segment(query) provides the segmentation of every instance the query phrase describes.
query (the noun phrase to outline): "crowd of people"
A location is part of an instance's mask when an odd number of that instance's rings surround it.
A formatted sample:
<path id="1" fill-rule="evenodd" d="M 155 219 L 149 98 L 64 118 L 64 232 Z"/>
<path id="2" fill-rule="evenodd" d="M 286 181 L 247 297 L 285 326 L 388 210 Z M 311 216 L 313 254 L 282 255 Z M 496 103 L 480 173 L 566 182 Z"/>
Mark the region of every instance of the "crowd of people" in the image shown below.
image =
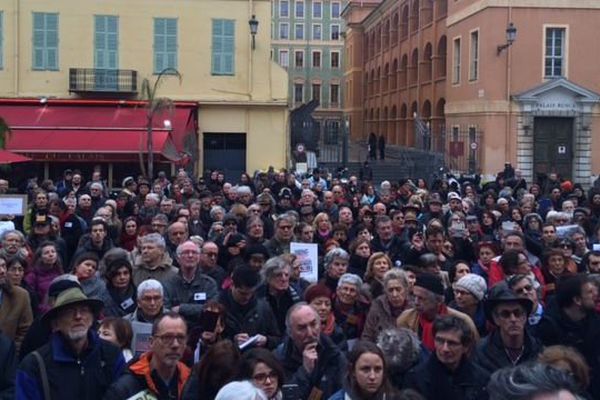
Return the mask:
<path id="1" fill-rule="evenodd" d="M 31 204 L 23 216 L 3 215 L 0 252 L 0 399 L 116 399 L 364 400 L 368 399 L 485 400 L 600 399 L 600 296 L 600 188 L 585 189 L 552 173 L 540 184 L 526 182 L 509 166 L 492 182 L 448 175 L 434 181 L 404 179 L 378 184 L 352 176 L 342 180 L 317 169 L 302 178 L 291 172 L 270 170 L 229 180 L 217 170 L 197 179 L 182 170 L 170 179 L 161 171 L 153 181 L 127 176 L 118 191 L 111 191 L 98 170 L 87 181 L 80 171 L 66 170 L 59 181 L 29 181 L 23 189 Z M 290 250 L 292 243 L 314 244 L 318 250 L 318 280 L 308 281 L 302 258 Z M 7 180 L 0 180 L 0 194 L 13 193 Z"/>

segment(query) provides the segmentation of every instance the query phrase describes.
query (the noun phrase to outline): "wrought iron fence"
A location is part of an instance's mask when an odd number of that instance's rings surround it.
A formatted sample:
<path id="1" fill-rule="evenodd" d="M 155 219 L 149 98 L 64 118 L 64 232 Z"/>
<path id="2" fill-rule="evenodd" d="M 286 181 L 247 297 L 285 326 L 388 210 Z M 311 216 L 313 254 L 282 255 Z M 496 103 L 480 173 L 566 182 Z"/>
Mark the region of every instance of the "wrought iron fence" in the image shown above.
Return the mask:
<path id="1" fill-rule="evenodd" d="M 445 135 L 446 161 L 447 168 L 453 171 L 471 173 L 481 173 L 482 151 L 482 143 L 483 131 L 476 126 L 472 126 L 464 128 L 459 126 L 452 126 Z"/>

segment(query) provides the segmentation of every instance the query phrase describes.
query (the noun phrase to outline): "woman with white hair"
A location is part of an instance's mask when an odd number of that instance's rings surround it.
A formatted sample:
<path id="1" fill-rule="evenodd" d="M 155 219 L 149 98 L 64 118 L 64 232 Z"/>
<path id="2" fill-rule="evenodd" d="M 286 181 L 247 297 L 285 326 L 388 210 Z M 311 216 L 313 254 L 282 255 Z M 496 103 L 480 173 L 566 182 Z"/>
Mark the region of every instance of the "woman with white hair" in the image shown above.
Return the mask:
<path id="1" fill-rule="evenodd" d="M 290 307 L 301 300 L 300 296 L 290 284 L 291 266 L 288 260 L 282 256 L 273 257 L 266 261 L 261 271 L 263 278 L 263 283 L 257 290 L 256 295 L 265 299 L 270 305 L 274 315 L 277 321 L 280 332 L 285 332 L 285 321 L 287 313 Z"/>
<path id="2" fill-rule="evenodd" d="M 358 275 L 346 273 L 341 276 L 338 282 L 334 304 L 334 311 L 335 319 L 346 334 L 350 350 L 352 346 L 351 341 L 360 338 L 364 327 L 367 313 L 369 309 L 369 304 L 367 298 L 361 295 L 361 290 L 363 283 L 362 279 Z"/>
<path id="3" fill-rule="evenodd" d="M 325 255 L 323 262 L 325 272 L 325 276 L 321 279 L 321 283 L 325 284 L 334 293 L 337 289 L 339 278 L 347 272 L 350 258 L 349 254 L 343 248 L 334 248 Z"/>
<path id="4" fill-rule="evenodd" d="M 253 385 L 250 381 L 233 381 L 223 387 L 217 394 L 214 400 L 269 400 L 262 390 Z"/>
<path id="5" fill-rule="evenodd" d="M 153 323 L 158 317 L 167 311 L 164 307 L 164 292 L 163 285 L 158 281 L 154 279 L 147 279 L 139 284 L 137 288 L 136 300 L 138 308 L 130 314 L 123 317 L 131 322 Z"/>

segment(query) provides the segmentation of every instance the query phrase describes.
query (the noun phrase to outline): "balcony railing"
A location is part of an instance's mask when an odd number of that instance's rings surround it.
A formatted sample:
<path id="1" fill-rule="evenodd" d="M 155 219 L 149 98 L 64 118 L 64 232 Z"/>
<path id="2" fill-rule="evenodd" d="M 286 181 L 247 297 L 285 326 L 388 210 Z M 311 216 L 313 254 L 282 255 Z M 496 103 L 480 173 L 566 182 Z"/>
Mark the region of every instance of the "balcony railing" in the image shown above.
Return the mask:
<path id="1" fill-rule="evenodd" d="M 81 68 L 70 68 L 69 73 L 69 92 L 94 92 L 117 93 L 137 93 L 137 71 L 131 70 L 107 69 Z"/>

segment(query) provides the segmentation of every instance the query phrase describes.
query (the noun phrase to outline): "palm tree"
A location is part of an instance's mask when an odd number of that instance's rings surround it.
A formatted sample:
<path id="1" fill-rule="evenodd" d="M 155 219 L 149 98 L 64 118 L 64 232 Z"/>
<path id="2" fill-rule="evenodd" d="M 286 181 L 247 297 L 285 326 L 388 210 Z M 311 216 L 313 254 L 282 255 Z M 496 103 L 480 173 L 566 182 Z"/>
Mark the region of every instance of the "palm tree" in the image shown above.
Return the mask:
<path id="1" fill-rule="evenodd" d="M 140 149 L 139 156 L 140 166 L 142 174 L 152 181 L 153 177 L 153 164 L 154 160 L 153 147 L 153 121 L 156 114 L 166 111 L 172 112 L 175 103 L 169 98 L 157 96 L 158 89 L 163 80 L 170 76 L 176 76 L 181 85 L 182 77 L 179 71 L 174 68 L 166 68 L 158 74 L 154 84 L 150 83 L 149 79 L 145 78 L 142 80 L 141 93 L 142 99 L 146 101 L 146 116 L 147 144 L 147 174 L 144 166 L 143 157 L 143 149 Z"/>
<path id="2" fill-rule="evenodd" d="M 7 142 L 10 137 L 11 133 L 11 130 L 7 122 L 1 117 L 0 118 L 0 149 L 5 149 Z"/>

